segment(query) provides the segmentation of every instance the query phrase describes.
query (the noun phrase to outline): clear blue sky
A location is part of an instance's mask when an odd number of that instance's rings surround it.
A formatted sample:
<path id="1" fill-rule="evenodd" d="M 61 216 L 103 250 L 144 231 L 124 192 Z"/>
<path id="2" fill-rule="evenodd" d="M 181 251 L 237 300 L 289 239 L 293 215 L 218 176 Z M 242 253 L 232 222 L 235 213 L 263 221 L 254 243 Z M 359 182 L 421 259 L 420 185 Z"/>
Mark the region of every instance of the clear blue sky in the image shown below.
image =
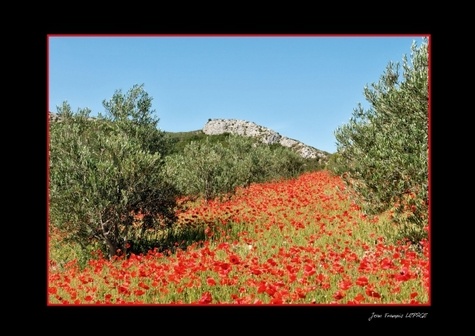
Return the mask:
<path id="1" fill-rule="evenodd" d="M 88 36 L 48 35 L 49 109 L 53 113 L 66 100 L 75 112 L 79 108 L 90 108 L 93 116 L 104 111 L 102 100 L 109 100 L 118 88 L 125 93 L 136 84 L 144 84 L 144 89 L 152 98 L 152 108 L 159 119 L 158 127 L 162 130 L 175 132 L 201 129 L 209 118 L 227 118 L 251 121 L 274 130 L 285 136 L 301 141 L 316 148 L 332 153 L 336 151 L 334 132 L 339 126 L 347 123 L 358 103 L 368 106 L 363 94 L 364 87 L 378 81 L 390 61 L 401 63 L 403 55 L 410 57 L 410 48 L 413 41 L 420 45 L 423 37 L 417 35 L 369 36 L 343 35 L 325 36 L 313 35 L 291 36 L 276 35 L 266 36 L 249 35 L 245 36 Z"/>

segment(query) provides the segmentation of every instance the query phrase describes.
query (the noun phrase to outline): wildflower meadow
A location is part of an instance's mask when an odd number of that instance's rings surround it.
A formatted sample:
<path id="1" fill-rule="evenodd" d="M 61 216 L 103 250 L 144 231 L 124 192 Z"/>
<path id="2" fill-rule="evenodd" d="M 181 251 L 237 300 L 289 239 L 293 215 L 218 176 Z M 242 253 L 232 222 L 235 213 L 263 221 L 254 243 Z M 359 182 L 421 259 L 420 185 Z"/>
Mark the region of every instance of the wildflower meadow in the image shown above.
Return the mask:
<path id="1" fill-rule="evenodd" d="M 303 174 L 297 178 L 265 183 L 256 183 L 244 188 L 239 188 L 233 196 L 227 199 L 201 200 L 181 200 L 185 210 L 179 213 L 175 230 L 200 233 L 195 236 L 203 239 L 176 240 L 173 247 L 164 249 L 154 248 L 145 253 L 117 256 L 107 259 L 98 249 L 85 266 L 80 266 L 71 249 L 68 257 L 59 231 L 49 229 L 48 305 L 214 305 L 335 305 L 393 304 L 430 305 L 430 252 L 429 240 L 423 240 L 417 245 L 395 238 L 397 229 L 392 219 L 392 211 L 387 211 L 377 216 L 368 216 L 353 202 L 340 177 L 323 170 Z M 136 222 L 142 218 L 137 213 Z"/>

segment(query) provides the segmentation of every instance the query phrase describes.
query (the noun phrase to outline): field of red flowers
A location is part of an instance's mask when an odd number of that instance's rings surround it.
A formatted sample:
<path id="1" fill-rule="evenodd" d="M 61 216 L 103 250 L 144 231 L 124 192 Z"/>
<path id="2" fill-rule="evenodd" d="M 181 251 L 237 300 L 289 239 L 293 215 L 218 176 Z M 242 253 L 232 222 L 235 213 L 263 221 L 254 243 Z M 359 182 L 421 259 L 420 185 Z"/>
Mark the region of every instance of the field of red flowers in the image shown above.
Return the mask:
<path id="1" fill-rule="evenodd" d="M 180 216 L 178 227 L 202 225 L 207 239 L 173 251 L 150 251 L 146 254 L 108 260 L 99 254 L 84 269 L 80 269 L 76 260 L 72 260 L 62 267 L 57 267 L 57 261 L 50 257 L 48 271 L 48 305 L 106 304 L 110 305 L 131 304 L 222 304 L 245 305 L 268 304 L 286 305 L 291 304 L 411 304 L 430 305 L 430 271 L 429 241 L 423 241 L 418 249 L 405 242 L 397 242 L 392 239 L 395 228 L 389 212 L 373 218 L 367 217 L 349 198 L 341 179 L 324 171 L 303 174 L 295 179 L 271 183 L 255 184 L 238 190 L 235 196 L 226 201 L 192 202 Z"/>

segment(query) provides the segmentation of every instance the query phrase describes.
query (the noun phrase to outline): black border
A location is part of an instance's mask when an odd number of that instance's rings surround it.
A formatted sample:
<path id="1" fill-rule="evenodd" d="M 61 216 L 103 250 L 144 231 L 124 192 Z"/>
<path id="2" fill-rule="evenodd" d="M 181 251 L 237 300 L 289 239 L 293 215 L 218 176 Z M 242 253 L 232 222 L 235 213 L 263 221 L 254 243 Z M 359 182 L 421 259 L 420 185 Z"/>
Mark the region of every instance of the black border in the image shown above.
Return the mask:
<path id="1" fill-rule="evenodd" d="M 397 326 L 401 320 L 383 319 L 368 321 L 373 312 L 379 313 L 404 314 L 414 312 L 428 313 L 426 319 L 404 319 L 404 322 L 434 321 L 441 317 L 436 308 L 442 304 L 437 292 L 438 288 L 434 279 L 438 277 L 434 260 L 438 258 L 435 248 L 437 233 L 435 224 L 439 209 L 433 193 L 436 176 L 433 168 L 436 158 L 434 154 L 435 138 L 437 120 L 435 111 L 437 99 L 435 93 L 437 87 L 433 82 L 438 76 L 435 68 L 439 61 L 435 55 L 440 39 L 425 26 L 414 29 L 383 29 L 374 31 L 374 25 L 370 24 L 355 31 L 347 30 L 343 27 L 315 31 L 310 24 L 302 30 L 290 25 L 282 27 L 268 26 L 258 29 L 240 28 L 221 26 L 218 34 L 213 25 L 191 29 L 176 27 L 154 31 L 143 31 L 143 29 L 100 29 L 88 27 L 83 29 L 59 28 L 53 27 L 46 31 L 35 33 L 32 42 L 34 56 L 28 65 L 33 67 L 31 79 L 34 83 L 35 98 L 29 114 L 35 121 L 32 125 L 32 134 L 39 132 L 39 136 L 30 139 L 45 139 L 41 141 L 33 140 L 34 153 L 46 153 L 47 125 L 46 113 L 47 109 L 47 34 L 118 34 L 122 33 L 145 34 L 192 34 L 196 35 L 265 34 L 279 35 L 336 34 L 354 35 L 369 34 L 431 34 L 431 40 L 431 182 L 432 195 L 431 195 L 432 277 L 432 303 L 430 307 L 373 306 L 324 306 L 308 307 L 304 306 L 288 307 L 246 307 L 200 306 L 196 307 L 170 306 L 140 307 L 125 306 L 113 307 L 46 307 L 46 252 L 45 226 L 40 225 L 47 216 L 47 208 L 42 209 L 33 217 L 36 218 L 33 245 L 38 253 L 33 253 L 35 273 L 42 275 L 34 286 L 38 292 L 35 298 L 39 312 L 34 314 L 51 322 L 68 320 L 104 322 L 108 325 L 112 324 L 110 318 L 114 321 L 124 321 L 128 319 L 132 325 L 138 320 L 151 325 L 164 322 L 177 330 L 188 325 L 198 331 L 207 324 L 206 331 L 216 323 L 229 323 L 226 330 L 240 329 L 253 331 L 253 322 L 262 326 L 285 325 L 286 321 L 294 323 L 292 330 L 296 331 L 301 328 L 314 333 L 322 330 L 312 322 L 325 322 L 325 325 L 334 325 L 337 331 L 343 325 L 335 322 L 343 321 L 362 322 L 368 325 L 377 325 L 383 322 L 395 321 Z M 32 174 L 39 183 L 38 194 L 39 204 L 47 205 L 46 172 L 47 161 L 43 155 L 40 167 Z M 193 319 L 197 318 L 203 323 L 197 324 L 186 322 L 188 318 Z M 70 324 L 68 329 L 74 330 L 77 326 Z M 37 217 L 40 212 L 42 215 L 39 223 Z M 164 331 L 158 325 L 156 331 Z M 178 317 L 181 322 L 176 323 Z M 24 304 L 30 304 L 30 300 Z"/>

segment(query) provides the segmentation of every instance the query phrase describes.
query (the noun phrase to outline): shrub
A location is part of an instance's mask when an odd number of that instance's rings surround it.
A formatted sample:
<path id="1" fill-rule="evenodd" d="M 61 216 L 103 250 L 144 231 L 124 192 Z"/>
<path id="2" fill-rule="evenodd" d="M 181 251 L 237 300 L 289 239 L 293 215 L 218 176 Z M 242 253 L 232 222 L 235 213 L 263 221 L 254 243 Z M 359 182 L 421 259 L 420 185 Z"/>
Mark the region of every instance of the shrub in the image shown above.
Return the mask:
<path id="1" fill-rule="evenodd" d="M 105 114 L 98 113 L 99 118 L 114 122 L 119 129 L 123 131 L 130 137 L 136 138 L 144 150 L 153 153 L 160 153 L 162 157 L 169 153 L 171 145 L 164 132 L 160 131 L 158 127 L 159 118 L 154 116 L 155 111 L 151 109 L 152 99 L 144 89 L 144 84 L 140 85 L 135 85 L 124 95 L 121 90 L 116 90 L 112 97 L 108 100 L 103 100 L 103 105 L 105 109 Z"/>
<path id="2" fill-rule="evenodd" d="M 364 210 L 372 215 L 390 209 L 394 212 L 394 219 L 400 226 L 402 235 L 414 241 L 426 236 L 425 228 L 428 221 L 428 119 L 429 115 L 428 66 L 428 41 L 424 40 L 419 49 L 414 42 L 411 47 L 411 63 L 404 55 L 403 60 L 403 80 L 399 78 L 399 63 L 389 63 L 379 81 L 364 89 L 364 95 L 372 107 L 365 111 L 360 105 L 355 110 L 349 123 L 337 129 L 335 133 L 337 141 L 337 154 L 333 156 L 331 165 L 336 173 L 341 174 L 346 182 L 355 192 Z"/>
<path id="3" fill-rule="evenodd" d="M 282 147 L 274 149 L 267 145 L 259 143 L 253 139 L 240 136 L 228 134 L 218 142 L 210 136 L 201 141 L 193 141 L 185 146 L 183 153 L 167 156 L 164 172 L 167 180 L 174 184 L 181 193 L 188 196 L 203 196 L 206 200 L 232 193 L 239 186 L 246 186 L 255 182 L 262 182 L 284 178 L 294 177 L 301 173 L 304 161 L 300 156 L 288 149 Z"/>
<path id="4" fill-rule="evenodd" d="M 149 107 L 144 100 L 134 101 L 138 96 L 128 96 L 133 98 L 126 104 L 116 104 L 124 108 L 117 120 L 113 118 L 89 118 L 90 109 L 79 109 L 77 113 L 72 113 L 67 101 L 57 110 L 62 122 L 55 122 L 50 125 L 50 221 L 52 225 L 67 233 L 69 239 L 81 245 L 85 251 L 93 244 L 98 244 L 111 257 L 121 252 L 126 253 L 129 243 L 137 237 L 134 233 L 148 229 L 171 226 L 175 220 L 176 189 L 162 178 L 161 170 L 163 165 L 159 142 L 152 142 L 153 146 L 148 142 L 150 138 L 157 139 L 156 134 L 146 134 L 153 124 L 148 117 Z M 133 108 L 135 102 L 142 108 L 141 115 L 135 114 Z M 142 222 L 134 222 L 134 216 L 139 212 L 144 215 Z M 114 98 L 119 102 L 122 97 L 117 92 Z M 111 111 L 116 111 L 112 105 L 108 105 Z"/>

